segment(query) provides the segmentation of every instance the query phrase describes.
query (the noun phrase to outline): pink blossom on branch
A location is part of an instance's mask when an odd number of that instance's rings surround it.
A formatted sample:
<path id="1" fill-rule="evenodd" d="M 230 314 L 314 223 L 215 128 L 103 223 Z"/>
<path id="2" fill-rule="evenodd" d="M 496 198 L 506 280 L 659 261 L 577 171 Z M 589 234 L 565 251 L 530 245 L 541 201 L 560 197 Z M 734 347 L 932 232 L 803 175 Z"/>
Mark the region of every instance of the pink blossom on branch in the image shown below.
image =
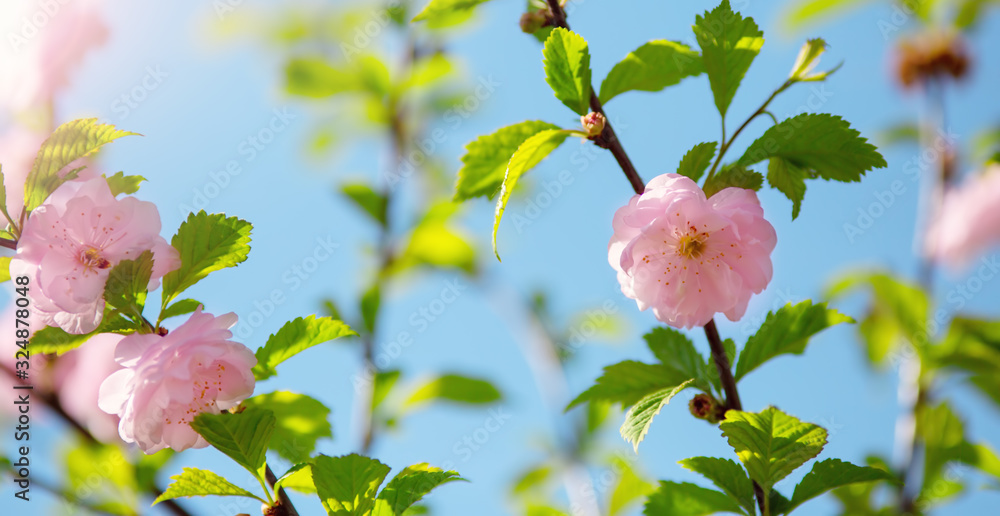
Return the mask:
<path id="1" fill-rule="evenodd" d="M 938 216 L 931 222 L 926 238 L 925 251 L 931 258 L 946 264 L 955 269 L 959 269 L 972 262 L 991 247 L 1000 244 L 1000 165 L 994 164 L 981 174 L 967 179 L 960 185 L 945 193 Z"/>
<path id="2" fill-rule="evenodd" d="M 677 174 L 665 174 L 650 180 L 643 194 L 634 196 L 627 206 L 618 209 L 613 220 L 614 234 L 609 244 L 609 262 L 617 271 L 623 294 L 636 300 L 641 311 L 651 307 L 657 319 L 673 327 L 684 328 L 706 325 L 719 311 L 735 322 L 745 313 L 750 297 L 763 291 L 772 278 L 771 254 L 776 244 L 776 232 L 765 219 L 755 191 L 737 188 L 727 188 L 708 198 L 693 180 Z"/>
<path id="3" fill-rule="evenodd" d="M 177 451 L 209 445 L 189 424 L 200 412 L 216 414 L 233 407 L 254 393 L 255 381 L 252 370 L 257 361 L 253 353 L 242 344 L 231 341 L 232 334 L 229 330 L 238 320 L 233 312 L 218 317 L 205 313 L 199 308 L 185 323 L 165 336 L 154 334 L 133 334 L 122 340 L 116 351 L 116 361 L 125 368 L 108 377 L 100 387 L 99 405 L 103 411 L 120 416 L 119 435 L 127 442 L 135 442 L 147 455 L 168 447 Z"/>
<path id="4" fill-rule="evenodd" d="M 33 309 L 47 325 L 57 326 L 70 333 L 83 334 L 95 330 L 102 320 L 104 308 L 103 291 L 111 268 L 123 260 L 134 259 L 147 250 L 152 250 L 154 263 L 149 289 L 157 289 L 161 277 L 180 265 L 179 253 L 160 235 L 161 223 L 155 204 L 128 197 L 118 199 L 113 196 L 105 179 L 99 177 L 84 181 L 70 181 L 59 187 L 44 203 L 30 214 L 24 226 L 16 254 L 10 265 L 11 276 L 28 275 L 32 286 L 29 292 Z"/>

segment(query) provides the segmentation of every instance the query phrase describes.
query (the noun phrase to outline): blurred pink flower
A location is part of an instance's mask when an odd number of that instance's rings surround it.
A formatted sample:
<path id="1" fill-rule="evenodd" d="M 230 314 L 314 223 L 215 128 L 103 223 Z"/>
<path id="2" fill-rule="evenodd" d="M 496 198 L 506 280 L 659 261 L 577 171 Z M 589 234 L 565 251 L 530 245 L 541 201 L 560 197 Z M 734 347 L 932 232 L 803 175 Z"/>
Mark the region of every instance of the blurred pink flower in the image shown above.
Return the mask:
<path id="1" fill-rule="evenodd" d="M 113 442 L 118 436 L 119 417 L 100 410 L 98 404 L 99 390 L 103 381 L 114 372 L 122 368 L 115 362 L 115 351 L 117 344 L 125 337 L 115 334 L 98 334 L 88 340 L 80 347 L 66 353 L 58 358 L 54 371 L 56 386 L 56 393 L 62 406 L 69 415 L 82 424 L 101 442 Z"/>
<path id="2" fill-rule="evenodd" d="M 30 214 L 23 229 L 16 255 L 10 265 L 11 276 L 27 275 L 32 278 L 29 292 L 32 302 L 32 310 L 40 315 L 45 324 L 59 327 L 70 333 L 83 334 L 95 330 L 102 319 L 104 307 L 103 290 L 111 268 L 123 260 L 136 258 L 147 249 L 154 252 L 154 266 L 149 288 L 156 289 L 163 275 L 179 266 L 179 254 L 159 234 L 161 226 L 158 210 L 154 204 L 131 197 L 116 199 L 104 179 L 99 177 L 84 181 L 70 181 L 61 186 L 39 207 Z"/>
<path id="3" fill-rule="evenodd" d="M 4 177 L 4 182 L 8 212 L 13 219 L 17 221 L 23 209 L 24 199 L 24 185 L 40 147 L 45 139 L 45 135 L 39 132 L 31 131 L 19 126 L 15 126 L 0 135 L 0 163 Z M 5 226 L 6 222 L 0 214 L 0 226 Z"/>
<path id="4" fill-rule="evenodd" d="M 925 242 L 925 252 L 934 259 L 956 269 L 966 266 L 991 247 L 1000 243 L 1000 165 L 992 164 L 981 174 L 969 178 L 945 194 L 939 213 L 930 224 Z"/>
<path id="5" fill-rule="evenodd" d="M 763 217 L 763 211 L 753 190 L 726 188 L 708 199 L 694 181 L 678 174 L 664 174 L 650 181 L 643 194 L 634 196 L 627 205 L 616 212 L 613 220 L 614 234 L 609 244 L 609 262 L 618 272 L 618 278 L 625 296 L 636 300 L 640 310 L 652 309 L 657 319 L 674 327 L 689 328 L 707 324 L 718 311 L 736 322 L 745 312 L 751 295 L 762 292 L 773 276 L 770 255 L 776 244 L 776 232 Z"/>
<path id="6" fill-rule="evenodd" d="M 207 446 L 207 442 L 189 426 L 195 415 L 205 412 L 216 414 L 235 406 L 254 393 L 255 380 L 251 371 L 257 361 L 253 353 L 242 344 L 231 341 L 232 333 L 228 330 L 237 322 L 237 316 L 231 313 L 218 317 L 205 313 L 199 308 L 187 322 L 163 337 L 155 334 L 133 334 L 122 340 L 116 351 L 116 361 L 125 368 L 109 376 L 101 386 L 99 405 L 102 410 L 120 416 L 119 435 L 127 442 L 135 442 L 147 455 L 168 447 L 176 451 Z"/>
<path id="7" fill-rule="evenodd" d="M 6 43 L 0 51 L 0 63 L 4 64 L 0 80 L 0 101 L 15 111 L 41 107 L 50 102 L 57 92 L 68 85 L 70 74 L 90 50 L 103 44 L 107 39 L 108 31 L 100 11 L 100 0 L 74 0 L 70 2 L 4 2 L 0 10 Z"/>

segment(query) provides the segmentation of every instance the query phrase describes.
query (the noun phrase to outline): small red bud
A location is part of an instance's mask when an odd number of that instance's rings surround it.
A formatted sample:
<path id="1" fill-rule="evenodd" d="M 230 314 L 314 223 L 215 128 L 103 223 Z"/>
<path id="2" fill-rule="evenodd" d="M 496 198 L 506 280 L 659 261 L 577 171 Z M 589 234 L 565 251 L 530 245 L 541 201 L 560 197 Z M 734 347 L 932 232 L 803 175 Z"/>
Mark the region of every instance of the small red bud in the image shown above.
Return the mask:
<path id="1" fill-rule="evenodd" d="M 692 398 L 689 404 L 689 409 L 692 415 L 699 419 L 705 420 L 711 424 L 715 424 L 724 419 L 725 411 L 724 405 L 708 394 L 701 393 Z"/>
<path id="2" fill-rule="evenodd" d="M 606 125 L 606 118 L 602 113 L 592 112 L 581 117 L 581 123 L 588 136 L 593 139 L 599 137 L 603 132 Z"/>
<path id="3" fill-rule="evenodd" d="M 546 9 L 535 11 L 523 13 L 520 22 L 520 27 L 522 31 L 529 34 L 533 34 L 544 27 L 551 25 L 552 22 L 550 12 Z"/>

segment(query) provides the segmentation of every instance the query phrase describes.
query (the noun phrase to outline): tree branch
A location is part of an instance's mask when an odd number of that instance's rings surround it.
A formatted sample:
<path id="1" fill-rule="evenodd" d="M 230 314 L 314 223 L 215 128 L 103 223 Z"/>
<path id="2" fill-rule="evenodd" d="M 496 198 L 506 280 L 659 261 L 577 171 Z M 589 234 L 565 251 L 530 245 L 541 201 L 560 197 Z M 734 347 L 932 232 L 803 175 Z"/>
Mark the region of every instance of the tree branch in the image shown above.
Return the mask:
<path id="1" fill-rule="evenodd" d="M 278 516 L 300 516 L 285 492 L 284 487 L 276 490 L 276 496 L 278 501 L 277 505 L 279 512 Z M 268 464 L 265 467 L 265 479 L 268 484 L 273 490 L 278 479 Z"/>

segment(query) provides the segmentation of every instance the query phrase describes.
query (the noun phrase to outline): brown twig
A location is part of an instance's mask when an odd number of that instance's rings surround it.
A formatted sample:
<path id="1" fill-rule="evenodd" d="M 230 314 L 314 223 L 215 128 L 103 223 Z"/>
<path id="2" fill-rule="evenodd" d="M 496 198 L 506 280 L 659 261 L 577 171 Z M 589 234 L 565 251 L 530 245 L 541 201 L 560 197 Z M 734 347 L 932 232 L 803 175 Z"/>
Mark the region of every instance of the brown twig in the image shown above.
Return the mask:
<path id="1" fill-rule="evenodd" d="M 727 400 L 727 407 L 736 410 L 743 410 L 734 377 L 714 320 L 711 320 L 704 328 Z M 644 190 L 644 183 L 621 144 L 608 120 L 601 138 L 607 143 L 607 147 L 613 154 L 636 193 L 641 194 Z M 557 0 L 546 0 L 553 17 L 553 25 L 570 30 L 565 14 Z M 787 87 L 787 83 L 768 99 L 761 108 L 750 117 L 732 136 L 730 141 L 736 137 L 751 121 L 762 113 L 777 94 Z M 754 489 L 758 504 L 763 514 L 767 505 L 762 488 L 754 481 Z M 599 99 L 591 86 L 591 109 L 602 114 L 608 119 Z M 724 153 L 720 152 L 719 161 Z M 718 160 L 712 170 L 718 166 Z"/>
<path id="2" fill-rule="evenodd" d="M 277 503 L 275 506 L 279 511 L 277 516 L 300 516 L 285 492 L 284 487 L 276 490 Z M 265 467 L 265 479 L 268 485 L 273 489 L 278 479 L 268 464 Z"/>

